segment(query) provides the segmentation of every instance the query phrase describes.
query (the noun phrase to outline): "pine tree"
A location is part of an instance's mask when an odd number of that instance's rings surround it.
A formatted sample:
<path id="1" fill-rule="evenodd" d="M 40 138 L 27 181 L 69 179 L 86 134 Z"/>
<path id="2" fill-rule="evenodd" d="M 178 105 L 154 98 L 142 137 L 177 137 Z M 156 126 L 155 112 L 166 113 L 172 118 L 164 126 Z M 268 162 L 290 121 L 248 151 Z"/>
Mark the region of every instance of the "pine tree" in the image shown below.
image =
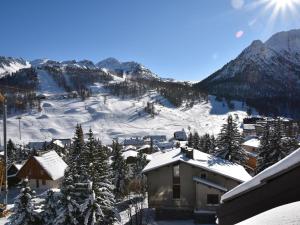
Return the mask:
<path id="1" fill-rule="evenodd" d="M 83 131 L 81 125 L 77 125 L 76 127 L 75 134 L 73 139 L 73 143 L 72 147 L 70 151 L 70 156 L 68 160 L 68 164 L 72 173 L 74 181 L 75 183 L 82 182 L 82 181 L 84 178 L 84 170 L 81 157 L 85 147 L 84 142 Z"/>
<path id="2" fill-rule="evenodd" d="M 223 125 L 217 141 L 218 149 L 216 153 L 219 156 L 227 160 L 243 165 L 245 163 L 246 157 L 247 159 L 246 153 L 242 148 L 241 146 L 242 138 L 238 130 L 237 125 L 233 120 L 231 115 L 229 115 L 227 121 L 227 123 Z"/>
<path id="3" fill-rule="evenodd" d="M 40 218 L 39 220 L 38 215 L 34 210 L 34 206 L 32 201 L 33 193 L 28 185 L 28 181 L 29 180 L 25 179 L 22 184 L 22 187 L 20 191 L 20 194 L 18 195 L 14 204 L 14 213 L 10 218 L 10 225 L 36 225 L 40 224 Z"/>
<path id="4" fill-rule="evenodd" d="M 64 193 L 60 202 L 61 206 L 58 212 L 58 215 L 54 222 L 55 225 L 80 225 L 78 218 L 80 215 L 80 207 L 76 201 L 72 199 L 72 197 L 66 193 Z"/>
<path id="5" fill-rule="evenodd" d="M 97 224 L 101 224 L 106 225 L 113 224 L 116 219 L 115 206 L 115 197 L 113 192 L 114 187 L 111 182 L 112 178 L 112 174 L 111 169 L 108 163 L 108 154 L 107 156 L 108 149 L 102 145 L 100 141 L 95 141 L 92 130 L 89 131 L 89 136 L 84 153 L 84 163 L 86 166 L 87 176 L 92 185 L 90 185 L 95 195 L 96 200 L 95 204 L 99 205 L 103 215 L 104 216 L 98 215 L 98 220 Z M 91 196 L 89 195 L 85 201 L 86 203 Z"/>
<path id="6" fill-rule="evenodd" d="M 266 168 L 270 166 L 272 163 L 270 160 L 271 149 L 270 142 L 270 128 L 268 124 L 264 127 L 264 129 L 263 134 L 260 141 L 260 145 L 258 149 L 257 150 L 258 153 L 257 164 L 256 172 L 258 173 L 262 171 Z"/>
<path id="7" fill-rule="evenodd" d="M 193 148 L 195 149 L 199 149 L 200 143 L 200 137 L 197 131 L 196 131 L 193 136 Z"/>
<path id="8" fill-rule="evenodd" d="M 187 143 L 188 147 L 193 147 L 193 137 L 194 139 L 192 132 L 190 132 L 188 138 L 188 145 Z"/>
<path id="9" fill-rule="evenodd" d="M 89 196 L 81 206 L 80 208 L 81 214 L 83 218 L 84 225 L 98 225 L 103 224 L 103 221 L 105 216 L 97 200 L 95 192 L 92 189 L 92 181 L 89 186 L 90 191 L 90 195 Z"/>
<path id="10" fill-rule="evenodd" d="M 17 160 L 17 150 L 15 146 L 15 145 L 11 139 L 10 138 L 7 144 L 7 155 L 9 164 L 10 164 Z"/>
<path id="11" fill-rule="evenodd" d="M 113 183 L 115 186 L 115 193 L 116 199 L 121 199 L 124 195 L 126 191 L 126 187 L 128 179 L 128 167 L 124 158 L 123 158 L 120 145 L 119 145 L 117 141 L 114 145 L 112 160 L 113 160 L 112 164 L 113 176 Z"/>
<path id="12" fill-rule="evenodd" d="M 58 204 L 57 203 L 57 199 L 55 198 L 54 193 L 52 190 L 49 190 L 47 193 L 47 197 L 46 197 L 44 206 L 44 210 L 42 214 L 42 218 L 43 222 L 44 225 L 54 225 L 54 220 L 56 219 L 57 215 L 57 208 Z"/>
<path id="13" fill-rule="evenodd" d="M 145 167 L 147 164 L 147 160 L 145 155 L 141 152 L 140 151 L 137 155 L 136 162 L 134 165 L 133 170 L 133 176 L 136 178 L 141 178 L 142 176 L 142 171 Z"/>

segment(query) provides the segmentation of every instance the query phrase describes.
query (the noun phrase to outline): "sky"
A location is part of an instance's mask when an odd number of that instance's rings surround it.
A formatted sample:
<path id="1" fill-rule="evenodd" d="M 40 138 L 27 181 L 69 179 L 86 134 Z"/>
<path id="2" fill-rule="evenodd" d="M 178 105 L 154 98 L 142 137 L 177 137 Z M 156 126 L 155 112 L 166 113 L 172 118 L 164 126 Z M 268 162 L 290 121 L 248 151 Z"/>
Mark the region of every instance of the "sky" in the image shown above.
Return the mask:
<path id="1" fill-rule="evenodd" d="M 162 77 L 169 77 L 181 80 L 197 81 L 203 79 L 220 68 L 236 56 L 254 40 L 259 39 L 265 41 L 274 33 L 281 31 L 300 28 L 300 0 L 84 0 L 0 0 L 0 55 L 5 56 L 22 57 L 28 60 L 40 58 L 47 58 L 55 60 L 88 59 L 97 62 L 108 57 L 113 57 L 123 61 L 138 61 Z"/>

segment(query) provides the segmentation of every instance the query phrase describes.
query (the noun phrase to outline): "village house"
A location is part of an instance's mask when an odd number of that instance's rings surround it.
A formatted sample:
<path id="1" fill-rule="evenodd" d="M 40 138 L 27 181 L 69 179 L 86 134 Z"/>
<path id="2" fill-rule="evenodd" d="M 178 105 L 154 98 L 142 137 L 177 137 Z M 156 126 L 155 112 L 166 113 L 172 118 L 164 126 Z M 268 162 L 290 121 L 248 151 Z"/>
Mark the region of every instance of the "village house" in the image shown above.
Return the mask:
<path id="1" fill-rule="evenodd" d="M 187 141 L 188 137 L 187 134 L 183 128 L 181 131 L 178 131 L 174 132 L 174 139 L 180 141 Z"/>
<path id="2" fill-rule="evenodd" d="M 130 145 L 134 146 L 139 147 L 143 146 L 145 143 L 144 139 L 140 137 L 133 137 L 129 138 L 126 138 L 123 143 L 124 146 L 128 146 Z"/>
<path id="3" fill-rule="evenodd" d="M 258 154 L 257 150 L 260 145 L 260 140 L 257 138 L 252 138 L 242 143 L 243 150 L 244 148 L 246 152 L 248 157 L 246 164 L 246 165 L 251 171 L 255 171 L 255 170 L 257 166 L 257 154 Z"/>
<path id="4" fill-rule="evenodd" d="M 166 135 L 147 135 L 149 136 L 145 136 L 144 139 L 146 144 L 150 144 L 152 140 L 153 144 L 154 143 L 164 142 L 168 140 L 167 139 Z"/>
<path id="5" fill-rule="evenodd" d="M 256 133 L 255 124 L 243 124 L 243 135 L 245 138 L 250 137 L 256 136 Z"/>
<path id="6" fill-rule="evenodd" d="M 17 174 L 23 165 L 24 164 L 20 164 L 14 163 L 10 165 L 7 171 L 7 176 L 8 186 L 13 186 L 17 184 L 21 181 L 21 179 L 17 177 Z"/>
<path id="7" fill-rule="evenodd" d="M 30 187 L 34 189 L 40 189 L 59 188 L 64 175 L 64 172 L 67 167 L 67 165 L 58 154 L 54 151 L 50 151 L 40 156 L 33 156 L 27 160 L 17 173 L 17 177 L 23 180 L 27 178 L 29 182 Z"/>
<path id="8" fill-rule="evenodd" d="M 152 154 L 153 158 L 142 171 L 147 176 L 148 194 L 148 198 L 149 208 L 155 208 L 157 219 L 178 219 L 195 218 L 196 221 L 202 223 L 213 223 L 215 220 L 215 215 L 222 195 L 245 181 L 248 181 L 251 177 L 242 166 L 230 162 L 217 157 L 212 156 L 203 152 L 185 147 L 181 147 L 173 150 Z"/>
<path id="9" fill-rule="evenodd" d="M 221 204 L 217 211 L 219 225 L 230 225 L 238 223 L 273 208 L 294 202 L 300 201 L 300 196 L 299 192 L 300 188 L 300 148 L 272 166 L 266 169 L 251 179 L 223 195 L 221 199 Z"/>

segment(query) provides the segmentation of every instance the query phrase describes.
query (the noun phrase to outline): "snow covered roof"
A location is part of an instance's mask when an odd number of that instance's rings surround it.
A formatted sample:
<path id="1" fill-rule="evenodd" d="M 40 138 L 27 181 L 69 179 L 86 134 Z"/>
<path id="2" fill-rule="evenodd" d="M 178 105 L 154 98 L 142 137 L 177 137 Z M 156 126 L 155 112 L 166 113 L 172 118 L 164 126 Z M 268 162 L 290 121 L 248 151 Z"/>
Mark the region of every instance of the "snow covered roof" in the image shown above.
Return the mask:
<path id="1" fill-rule="evenodd" d="M 132 145 L 129 145 L 124 147 L 124 151 L 132 150 L 136 150 L 136 147 Z"/>
<path id="2" fill-rule="evenodd" d="M 298 165 L 300 165 L 300 147 L 299 149 L 295 151 L 288 156 L 263 171 L 248 181 L 236 187 L 222 196 L 221 200 L 222 202 L 239 196 L 254 189 L 255 189 L 264 184 L 265 181 L 270 178 L 275 178 L 273 177 L 278 176 L 287 171 L 288 171 Z"/>
<path id="3" fill-rule="evenodd" d="M 138 153 L 138 152 L 133 150 L 130 150 L 123 152 L 122 155 L 125 160 L 129 157 L 133 157 L 136 158 Z"/>
<path id="4" fill-rule="evenodd" d="M 150 145 L 146 144 L 137 149 L 137 151 L 139 151 L 147 149 L 151 147 Z"/>
<path id="5" fill-rule="evenodd" d="M 65 146 L 62 142 L 61 140 L 57 140 L 53 141 L 54 144 L 62 148 L 66 147 Z"/>
<path id="6" fill-rule="evenodd" d="M 251 179 L 251 176 L 247 172 L 242 166 L 220 158 L 219 157 L 215 157 L 205 153 L 198 150 L 193 150 L 193 159 L 188 158 L 182 153 L 180 147 L 170 151 L 152 154 L 153 159 L 149 162 L 145 168 L 144 167 L 143 174 L 148 172 L 167 165 L 180 161 L 203 169 L 209 171 L 228 177 L 241 182 L 247 181 Z"/>
<path id="7" fill-rule="evenodd" d="M 300 223 L 300 202 L 296 202 L 280 206 L 267 211 L 257 215 L 244 221 L 237 224 L 238 225 L 252 225 L 256 224 L 271 225 L 295 225 Z"/>
<path id="8" fill-rule="evenodd" d="M 56 180 L 59 179 L 64 176 L 64 172 L 67 167 L 67 165 L 58 154 L 54 151 L 49 151 L 51 152 L 46 153 L 41 156 L 34 156 L 34 157 L 51 178 L 52 180 Z"/>
<path id="9" fill-rule="evenodd" d="M 260 140 L 256 138 L 252 138 L 248 140 L 243 143 L 242 145 L 247 146 L 258 148 L 260 145 Z"/>

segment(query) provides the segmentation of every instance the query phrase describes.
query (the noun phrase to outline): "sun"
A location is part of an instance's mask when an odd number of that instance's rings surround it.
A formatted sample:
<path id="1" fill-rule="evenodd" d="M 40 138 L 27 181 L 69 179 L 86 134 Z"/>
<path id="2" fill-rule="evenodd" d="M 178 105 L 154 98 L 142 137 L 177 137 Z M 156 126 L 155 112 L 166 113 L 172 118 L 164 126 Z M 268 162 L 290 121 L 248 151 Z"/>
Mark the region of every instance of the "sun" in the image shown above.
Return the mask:
<path id="1" fill-rule="evenodd" d="M 266 5 L 266 9 L 271 9 L 272 11 L 272 16 L 271 14 L 272 19 L 274 19 L 280 14 L 285 15 L 283 14 L 292 13 L 296 13 L 296 9 L 298 5 L 299 7 L 300 1 L 300 0 L 265 0 Z"/>
<path id="2" fill-rule="evenodd" d="M 287 9 L 292 9 L 292 8 L 296 6 L 294 5 L 300 2 L 296 0 L 269 0 L 269 5 L 274 7 L 274 10 L 281 11 L 285 11 Z"/>

